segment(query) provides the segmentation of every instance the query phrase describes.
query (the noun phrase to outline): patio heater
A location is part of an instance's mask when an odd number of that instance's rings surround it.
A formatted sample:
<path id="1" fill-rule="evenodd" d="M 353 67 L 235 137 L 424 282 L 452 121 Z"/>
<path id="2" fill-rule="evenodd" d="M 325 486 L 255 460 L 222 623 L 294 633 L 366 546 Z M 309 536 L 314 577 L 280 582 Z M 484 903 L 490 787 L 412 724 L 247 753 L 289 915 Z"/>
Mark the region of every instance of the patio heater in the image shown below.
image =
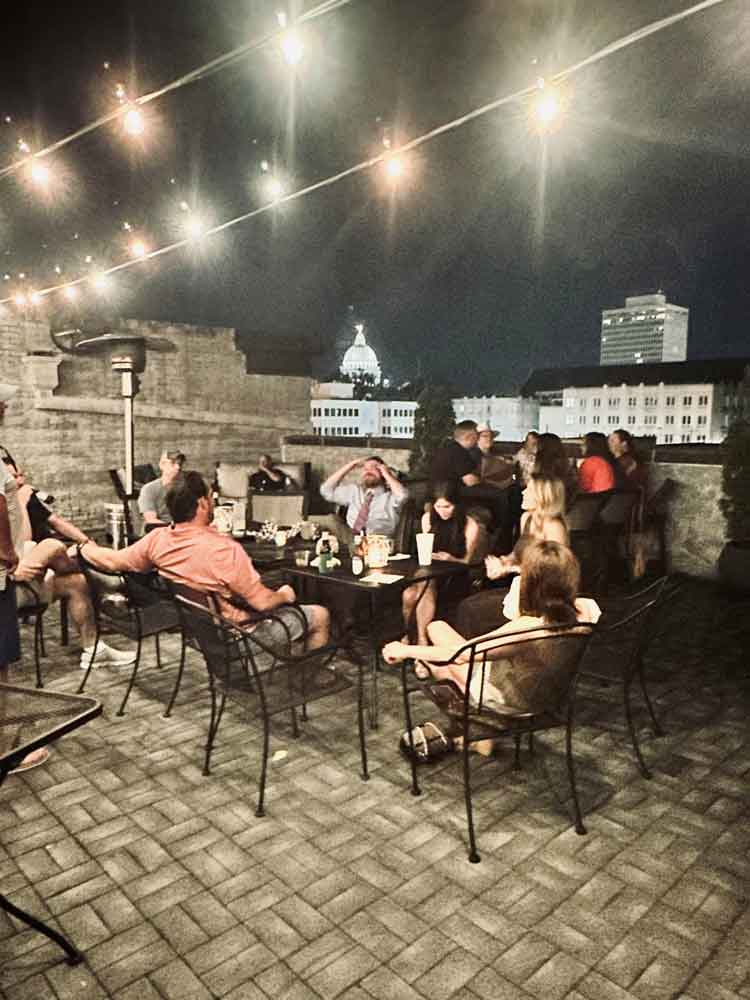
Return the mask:
<path id="1" fill-rule="evenodd" d="M 50 332 L 51 339 L 57 348 L 67 354 L 78 356 L 104 355 L 108 358 L 113 372 L 121 376 L 121 392 L 123 404 L 125 454 L 125 489 L 128 499 L 132 499 L 134 494 L 134 399 L 140 389 L 139 376 L 145 371 L 147 350 L 162 353 L 174 353 L 178 349 L 172 342 L 164 338 L 148 337 L 140 334 L 125 332 L 107 332 L 75 342 L 72 346 L 64 344 L 60 338 L 65 337 L 71 338 L 81 334 L 81 330 L 68 330 L 57 333 Z"/>

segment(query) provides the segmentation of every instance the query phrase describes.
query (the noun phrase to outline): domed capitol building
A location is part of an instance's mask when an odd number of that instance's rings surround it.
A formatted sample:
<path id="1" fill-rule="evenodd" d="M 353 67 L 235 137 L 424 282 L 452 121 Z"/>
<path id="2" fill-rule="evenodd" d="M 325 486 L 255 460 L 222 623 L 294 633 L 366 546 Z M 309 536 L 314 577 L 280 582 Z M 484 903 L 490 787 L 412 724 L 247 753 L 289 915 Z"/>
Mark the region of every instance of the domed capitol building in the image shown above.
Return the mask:
<path id="1" fill-rule="evenodd" d="M 356 335 L 353 343 L 345 352 L 340 368 L 341 374 L 354 379 L 364 376 L 371 376 L 374 384 L 378 386 L 381 382 L 381 368 L 375 351 L 367 344 L 364 332 L 364 324 L 359 323 L 355 325 Z"/>

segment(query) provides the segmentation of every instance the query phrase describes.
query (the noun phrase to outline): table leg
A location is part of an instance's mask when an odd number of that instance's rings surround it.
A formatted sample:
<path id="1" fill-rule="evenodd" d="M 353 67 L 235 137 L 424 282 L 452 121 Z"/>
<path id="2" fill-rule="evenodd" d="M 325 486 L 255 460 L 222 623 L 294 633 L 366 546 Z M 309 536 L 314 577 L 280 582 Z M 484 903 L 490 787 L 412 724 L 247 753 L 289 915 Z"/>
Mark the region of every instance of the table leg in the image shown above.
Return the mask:
<path id="1" fill-rule="evenodd" d="M 78 965 L 83 961 L 83 957 L 67 938 L 43 922 L 15 906 L 4 896 L 0 893 L 0 908 L 12 916 L 28 925 L 33 929 L 45 935 L 60 947 L 66 954 L 66 962 L 72 966 Z"/>
<path id="2" fill-rule="evenodd" d="M 376 617 L 375 592 L 368 594 L 369 602 L 369 624 L 370 640 L 372 651 L 372 665 L 371 684 L 368 714 L 371 729 L 377 729 L 379 724 L 378 674 L 380 666 L 380 637 L 375 626 Z"/>

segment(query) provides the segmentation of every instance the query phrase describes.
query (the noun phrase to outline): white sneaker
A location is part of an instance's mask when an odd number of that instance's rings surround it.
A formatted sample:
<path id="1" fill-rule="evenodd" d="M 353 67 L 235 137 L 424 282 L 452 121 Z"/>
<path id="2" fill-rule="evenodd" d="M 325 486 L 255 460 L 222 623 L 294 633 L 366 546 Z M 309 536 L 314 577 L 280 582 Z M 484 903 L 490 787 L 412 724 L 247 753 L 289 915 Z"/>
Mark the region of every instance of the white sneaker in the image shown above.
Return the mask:
<path id="1" fill-rule="evenodd" d="M 123 666 L 132 665 L 136 659 L 136 652 L 122 651 L 109 646 L 100 640 L 97 646 L 96 654 L 93 660 L 93 667 L 106 664 L 118 666 Z M 93 649 L 83 650 L 81 656 L 80 665 L 80 669 L 87 670 L 91 662 Z"/>

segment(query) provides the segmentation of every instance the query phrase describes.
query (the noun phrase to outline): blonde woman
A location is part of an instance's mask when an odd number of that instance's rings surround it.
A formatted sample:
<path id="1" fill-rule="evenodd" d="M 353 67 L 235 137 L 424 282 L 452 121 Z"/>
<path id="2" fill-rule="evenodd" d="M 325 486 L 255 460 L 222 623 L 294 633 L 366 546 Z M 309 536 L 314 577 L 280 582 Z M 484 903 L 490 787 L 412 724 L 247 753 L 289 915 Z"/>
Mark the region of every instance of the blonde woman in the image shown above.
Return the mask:
<path id="1" fill-rule="evenodd" d="M 489 580 L 498 580 L 518 573 L 524 549 L 532 542 L 551 541 L 568 547 L 569 539 L 565 516 L 565 486 L 562 480 L 539 473 L 533 473 L 523 494 L 523 513 L 521 521 L 521 535 L 513 551 L 505 556 L 487 556 L 485 560 L 486 574 Z M 480 635 L 498 625 L 505 618 L 513 618 L 518 598 L 518 583 L 513 580 L 508 591 L 497 589 L 485 589 L 464 599 L 459 606 L 456 619 L 459 631 L 468 637 Z"/>

